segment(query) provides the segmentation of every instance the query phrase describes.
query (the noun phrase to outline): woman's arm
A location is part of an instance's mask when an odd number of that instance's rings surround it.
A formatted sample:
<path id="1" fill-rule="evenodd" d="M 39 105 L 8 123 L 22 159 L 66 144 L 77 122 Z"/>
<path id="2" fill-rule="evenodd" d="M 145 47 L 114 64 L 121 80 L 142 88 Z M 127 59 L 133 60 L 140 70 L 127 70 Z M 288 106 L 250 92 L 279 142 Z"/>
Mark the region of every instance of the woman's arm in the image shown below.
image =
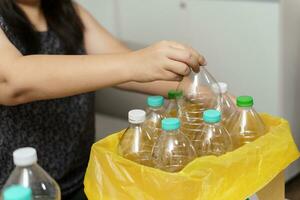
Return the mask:
<path id="1" fill-rule="evenodd" d="M 129 82 L 121 84 L 118 85 L 117 88 L 124 90 L 136 92 L 140 93 L 149 94 L 159 95 L 167 97 L 168 93 L 169 90 L 173 89 L 176 90 L 179 83 L 179 79 L 178 81 L 156 81 L 144 83 L 133 82 Z"/>
<path id="2" fill-rule="evenodd" d="M 64 97 L 96 90 L 102 88 L 133 81 L 136 82 L 149 82 L 159 80 L 178 80 L 183 76 L 187 74 L 189 70 L 186 63 L 190 66 L 198 67 L 198 57 L 194 56 L 190 57 L 191 52 L 176 49 L 171 47 L 173 43 L 164 42 L 158 43 L 138 51 L 113 54 L 72 56 L 56 55 L 40 55 L 22 56 L 20 52 L 11 44 L 2 30 L 0 28 L 0 53 L 1 57 L 0 62 L 0 104 L 7 105 L 16 105 L 38 100 L 50 99 Z"/>
<path id="3" fill-rule="evenodd" d="M 130 70 L 122 66 L 127 64 L 123 61 L 126 56 L 125 54 L 115 55 L 91 56 L 45 56 L 41 55 L 23 56 L 20 53 L 8 40 L 0 28 L 0 53 L 1 57 L 0 64 L 0 104 L 13 105 L 24 103 L 37 100 L 63 97 L 96 90 L 96 89 L 122 83 L 131 79 Z M 111 76 L 117 72 L 119 76 Z"/>
<path id="4" fill-rule="evenodd" d="M 88 54 L 116 53 L 127 52 L 131 51 L 127 47 L 108 32 L 104 28 L 83 8 L 80 5 L 76 4 L 76 6 L 86 28 L 85 33 L 85 45 Z M 146 83 L 130 82 L 124 83 L 117 86 L 118 88 L 138 92 L 152 94 L 167 95 L 168 90 L 172 89 L 176 89 L 180 79 L 176 81 L 158 81 Z M 206 65 L 205 60 L 203 56 L 199 55 L 196 51 L 189 47 L 184 46 L 176 43 L 170 42 L 175 48 L 186 50 L 187 48 L 190 53 L 199 58 L 199 65 Z"/>

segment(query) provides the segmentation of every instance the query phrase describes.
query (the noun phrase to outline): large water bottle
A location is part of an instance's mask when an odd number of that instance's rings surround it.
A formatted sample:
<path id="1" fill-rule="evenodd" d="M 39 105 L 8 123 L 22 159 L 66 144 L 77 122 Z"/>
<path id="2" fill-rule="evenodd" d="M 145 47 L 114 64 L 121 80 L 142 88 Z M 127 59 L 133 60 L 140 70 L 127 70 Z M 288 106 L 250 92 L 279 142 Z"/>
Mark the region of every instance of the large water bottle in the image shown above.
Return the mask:
<path id="1" fill-rule="evenodd" d="M 13 152 L 13 161 L 16 166 L 9 177 L 3 188 L 3 191 L 14 185 L 20 185 L 31 189 L 32 193 L 32 200 L 61 200 L 61 195 L 59 187 L 55 180 L 50 177 L 37 163 L 37 153 L 35 149 L 30 147 L 26 147 L 18 149 Z"/>
<path id="2" fill-rule="evenodd" d="M 217 85 L 213 85 L 213 88 L 214 92 L 221 95 L 219 107 L 216 109 L 219 110 L 222 114 L 222 120 L 224 123 L 225 124 L 229 117 L 236 111 L 236 107 L 234 102 L 231 99 L 228 93 L 228 87 L 227 83 L 222 82 L 218 82 Z"/>
<path id="3" fill-rule="evenodd" d="M 214 92 L 215 90 L 219 90 L 217 83 L 213 76 L 207 71 L 205 67 L 201 66 L 198 73 L 191 72 L 190 76 L 184 78 L 177 89 L 184 92 L 184 102 L 180 107 L 180 115 L 179 117 L 183 126 L 181 128 L 183 133 L 184 133 L 191 139 L 200 132 L 203 124 L 203 112 L 208 109 L 218 109 L 221 97 L 220 92 Z"/>
<path id="4" fill-rule="evenodd" d="M 215 110 L 206 110 L 203 115 L 204 125 L 202 131 L 195 138 L 193 144 L 198 156 L 205 156 L 212 155 L 219 156 L 233 150 L 233 147 L 232 140 L 229 134 L 226 129 L 222 126 L 221 119 L 221 114 L 219 111 Z"/>
<path id="5" fill-rule="evenodd" d="M 128 159 L 144 165 L 151 166 L 152 166 L 152 158 L 151 156 L 153 144 L 154 144 L 153 139 L 144 129 L 143 131 L 142 124 L 144 123 L 146 116 L 146 112 L 142 110 L 132 110 L 128 113 L 128 117 L 130 125 L 128 129 L 124 132 L 119 143 L 118 150 L 120 155 Z"/>
<path id="6" fill-rule="evenodd" d="M 165 115 L 165 117 L 170 118 L 176 118 L 178 117 L 179 107 L 180 104 L 183 104 L 183 92 L 178 90 L 171 90 L 168 92 L 168 96 L 169 102 L 166 108 Z"/>
<path id="7" fill-rule="evenodd" d="M 243 145 L 251 142 L 255 140 L 259 137 L 265 134 L 266 130 L 264 122 L 262 120 L 258 114 L 253 107 L 254 101 L 253 103 L 253 98 L 250 96 L 241 96 L 237 98 L 237 105 L 238 109 L 228 120 L 226 126 L 228 131 L 231 135 L 233 139 L 235 149 Z"/>
<path id="8" fill-rule="evenodd" d="M 185 135 L 180 132 L 180 122 L 178 118 L 167 118 L 162 120 L 162 127 L 163 131 L 153 148 L 153 158 L 154 166 L 159 169 L 169 172 L 177 172 L 184 168 L 186 165 L 196 157 L 195 151 L 189 139 Z"/>
<path id="9" fill-rule="evenodd" d="M 149 96 L 147 99 L 148 108 L 146 110 L 146 120 L 143 127 L 145 131 L 147 131 L 148 134 L 155 139 L 157 139 L 161 132 L 161 121 L 164 117 L 165 110 L 164 105 L 164 98 L 161 96 Z"/>
<path id="10" fill-rule="evenodd" d="M 8 187 L 3 191 L 2 195 L 2 199 L 5 200 L 32 200 L 32 192 L 30 188 L 28 188 L 18 185 L 13 185 L 9 187 Z"/>

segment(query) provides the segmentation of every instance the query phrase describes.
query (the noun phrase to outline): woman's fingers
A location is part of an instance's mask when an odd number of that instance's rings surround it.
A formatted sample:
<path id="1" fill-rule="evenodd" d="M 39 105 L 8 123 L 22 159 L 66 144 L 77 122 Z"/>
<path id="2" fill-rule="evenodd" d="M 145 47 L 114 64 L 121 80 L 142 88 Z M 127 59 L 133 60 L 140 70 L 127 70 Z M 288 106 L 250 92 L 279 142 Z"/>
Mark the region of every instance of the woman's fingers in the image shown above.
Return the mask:
<path id="1" fill-rule="evenodd" d="M 193 70 L 193 71 L 198 72 L 199 70 L 199 66 L 203 66 L 207 64 L 205 58 L 194 49 L 191 47 L 175 42 L 171 41 L 168 41 L 164 43 L 167 43 L 168 45 L 168 46 L 172 48 L 177 50 L 181 50 L 181 56 L 173 58 L 170 59 L 172 59 L 184 62 L 190 66 Z M 171 55 L 170 57 L 172 57 Z M 178 59 L 179 58 L 181 59 Z"/>
<path id="2" fill-rule="evenodd" d="M 199 54 L 198 51 L 189 46 L 185 45 L 172 41 L 168 41 L 168 45 L 169 43 L 170 47 L 177 48 L 184 50 L 190 51 L 194 56 L 199 58 L 198 60 L 200 65 L 203 66 L 205 66 L 207 63 L 203 55 Z"/>
<path id="3" fill-rule="evenodd" d="M 170 60 L 167 65 L 166 68 L 169 71 L 181 76 L 185 76 L 189 75 L 190 71 L 190 67 L 186 64 L 185 63 L 173 60 Z"/>
<path id="4" fill-rule="evenodd" d="M 192 54 L 194 54 L 198 57 L 198 61 L 200 66 L 204 66 L 208 64 L 207 63 L 206 60 L 204 56 L 198 53 L 198 51 L 197 51 L 191 47 L 186 47 L 189 48 L 190 51 L 194 53 Z"/>
<path id="5" fill-rule="evenodd" d="M 139 82 L 146 82 L 158 80 L 180 81 L 183 77 L 188 75 L 191 70 L 198 72 L 200 66 L 206 64 L 204 57 L 192 48 L 175 42 L 169 41 L 162 41 L 151 46 L 147 48 L 134 52 L 130 53 L 130 57 L 129 61 L 131 61 L 130 68 L 133 72 L 134 75 L 132 79 Z"/>
<path id="6" fill-rule="evenodd" d="M 199 58 L 196 56 L 190 51 L 189 51 L 182 49 L 174 48 L 172 47 L 168 49 L 167 56 L 169 59 L 183 63 L 190 67 L 194 70 L 199 70 Z"/>
<path id="7" fill-rule="evenodd" d="M 168 81 L 180 81 L 182 80 L 184 76 L 177 74 L 171 71 L 165 71 L 163 80 Z"/>

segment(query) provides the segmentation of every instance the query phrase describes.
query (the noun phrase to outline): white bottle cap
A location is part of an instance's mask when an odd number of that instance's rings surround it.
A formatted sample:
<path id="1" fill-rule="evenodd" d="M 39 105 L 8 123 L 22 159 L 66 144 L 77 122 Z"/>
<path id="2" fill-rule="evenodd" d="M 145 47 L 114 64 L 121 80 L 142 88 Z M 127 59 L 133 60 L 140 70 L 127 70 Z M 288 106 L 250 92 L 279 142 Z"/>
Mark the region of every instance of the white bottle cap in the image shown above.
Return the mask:
<path id="1" fill-rule="evenodd" d="M 221 92 L 223 94 L 227 92 L 228 91 L 228 87 L 227 83 L 221 82 L 216 83 L 218 84 L 213 84 L 212 87 L 213 91 L 218 94 L 219 93 Z"/>
<path id="2" fill-rule="evenodd" d="M 13 154 L 13 160 L 15 165 L 18 166 L 28 166 L 36 163 L 37 161 L 37 153 L 35 149 L 31 147 L 23 147 L 25 148 L 20 148 L 14 151 Z"/>
<path id="3" fill-rule="evenodd" d="M 143 110 L 138 109 L 134 109 L 134 110 L 129 111 L 128 116 L 129 123 L 135 124 L 139 124 L 144 122 L 146 118 L 146 112 Z"/>

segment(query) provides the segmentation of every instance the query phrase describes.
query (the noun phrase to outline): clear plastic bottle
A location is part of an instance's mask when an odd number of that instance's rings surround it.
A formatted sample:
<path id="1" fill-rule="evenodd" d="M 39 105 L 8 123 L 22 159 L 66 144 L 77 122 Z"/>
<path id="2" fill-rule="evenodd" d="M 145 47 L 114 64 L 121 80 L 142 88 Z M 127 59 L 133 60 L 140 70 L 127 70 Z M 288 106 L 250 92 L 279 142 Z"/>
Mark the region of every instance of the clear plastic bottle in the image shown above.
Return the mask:
<path id="1" fill-rule="evenodd" d="M 140 110 L 136 109 L 137 110 L 130 110 L 128 116 L 130 125 L 128 129 L 125 131 L 120 140 L 120 142 L 118 148 L 119 154 L 125 158 L 126 158 L 135 162 L 148 166 L 153 166 L 152 161 L 152 150 L 154 142 L 152 137 L 145 131 L 142 128 L 142 123 L 144 123 L 146 117 L 146 113 L 144 110 Z"/>
<path id="2" fill-rule="evenodd" d="M 228 131 L 231 135 L 234 143 L 234 147 L 237 148 L 243 145 L 251 142 L 255 140 L 259 137 L 265 134 L 266 130 L 264 123 L 256 111 L 254 110 L 253 105 L 253 98 L 250 96 L 241 96 L 237 98 L 237 103 L 238 109 L 228 120 L 226 126 Z"/>
<path id="3" fill-rule="evenodd" d="M 219 111 L 215 110 L 206 110 L 203 115 L 204 125 L 201 133 L 196 136 L 193 143 L 195 149 L 198 156 L 205 156 L 212 155 L 219 156 L 233 150 L 233 146 L 231 137 L 226 129 L 222 126 L 221 119 L 221 114 Z"/>
<path id="4" fill-rule="evenodd" d="M 32 200 L 32 192 L 30 188 L 28 188 L 18 185 L 12 185 L 4 190 L 2 195 L 2 199 L 5 200 Z"/>
<path id="5" fill-rule="evenodd" d="M 180 116 L 179 117 L 181 121 L 182 125 L 182 132 L 186 134 L 190 139 L 194 138 L 201 130 L 203 123 L 203 112 L 208 109 L 217 109 L 219 106 L 221 97 L 220 92 L 213 92 L 218 89 L 218 85 L 214 77 L 207 71 L 205 67 L 201 66 L 198 73 L 191 72 L 190 76 L 184 78 L 182 82 L 179 85 L 178 90 L 182 90 L 184 93 L 184 103 L 179 105 L 179 111 Z"/>
<path id="6" fill-rule="evenodd" d="M 154 166 L 159 169 L 169 172 L 177 172 L 184 168 L 184 167 L 196 157 L 195 151 L 189 139 L 183 134 L 179 131 L 180 126 L 180 122 L 178 118 L 167 118 L 162 120 L 162 126 L 163 132 L 158 139 L 153 148 L 153 154 L 152 152 L 153 158 Z"/>
<path id="7" fill-rule="evenodd" d="M 148 108 L 146 110 L 146 120 L 143 126 L 143 129 L 155 140 L 157 139 L 161 132 L 161 121 L 164 117 L 165 110 L 164 105 L 164 98 L 161 96 L 149 96 L 147 99 Z"/>
<path id="8" fill-rule="evenodd" d="M 172 117 L 174 118 L 178 117 L 179 104 L 182 103 L 183 92 L 181 91 L 175 90 L 171 90 L 168 92 L 168 96 L 169 102 L 166 108 L 165 117 L 172 118 Z"/>
<path id="9" fill-rule="evenodd" d="M 20 185 L 31 189 L 32 193 L 32 200 L 60 200 L 61 196 L 60 189 L 57 183 L 37 164 L 37 153 L 35 149 L 30 147 L 26 147 L 18 149 L 13 152 L 13 159 L 16 166 L 15 168 L 9 177 L 3 188 L 3 191 L 14 185 Z"/>
<path id="10" fill-rule="evenodd" d="M 219 110 L 222 114 L 222 121 L 225 125 L 227 119 L 236 111 L 236 107 L 234 102 L 231 99 L 228 93 L 228 87 L 227 83 L 222 82 L 218 82 L 217 85 L 213 85 L 213 88 L 214 92 L 218 94 L 219 91 L 221 96 L 219 107 L 216 109 Z"/>

